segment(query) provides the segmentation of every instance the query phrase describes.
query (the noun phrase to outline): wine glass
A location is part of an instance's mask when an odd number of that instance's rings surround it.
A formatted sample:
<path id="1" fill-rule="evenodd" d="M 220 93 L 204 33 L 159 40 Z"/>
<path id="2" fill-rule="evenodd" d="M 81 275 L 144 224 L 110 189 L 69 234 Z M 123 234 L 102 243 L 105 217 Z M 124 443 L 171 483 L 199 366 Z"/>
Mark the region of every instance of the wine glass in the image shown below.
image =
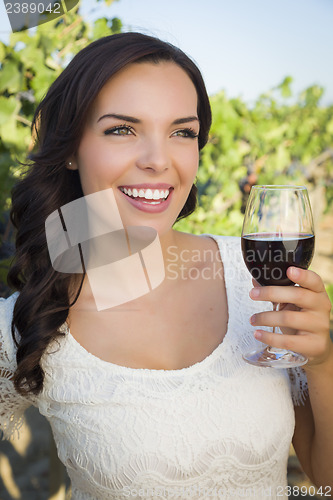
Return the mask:
<path id="1" fill-rule="evenodd" d="M 275 285 L 282 286 L 295 285 L 288 278 L 286 274 L 289 265 L 307 269 L 313 257 L 315 240 L 312 213 L 307 190 L 305 186 L 277 185 L 257 185 L 252 187 L 246 208 L 241 240 L 241 244 L 244 261 L 253 278 L 262 286 Z M 305 356 L 288 350 L 275 348 L 268 346 L 263 350 L 256 350 L 243 355 L 244 360 L 251 364 L 258 366 L 268 366 L 278 368 L 287 368 L 304 365 L 308 361 Z M 273 304 L 273 310 L 277 310 L 278 304 Z"/>

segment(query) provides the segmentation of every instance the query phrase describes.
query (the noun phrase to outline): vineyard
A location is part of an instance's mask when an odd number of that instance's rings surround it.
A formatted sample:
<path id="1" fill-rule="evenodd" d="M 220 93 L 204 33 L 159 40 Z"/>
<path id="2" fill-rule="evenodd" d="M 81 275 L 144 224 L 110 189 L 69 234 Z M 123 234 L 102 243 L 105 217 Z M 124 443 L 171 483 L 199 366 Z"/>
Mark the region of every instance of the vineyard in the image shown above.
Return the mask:
<path id="1" fill-rule="evenodd" d="M 241 230 L 244 207 L 249 190 L 253 184 L 292 184 L 307 185 L 311 193 L 312 203 L 316 221 L 333 206 L 333 105 L 324 107 L 319 104 L 325 89 L 318 86 L 307 88 L 298 97 L 292 94 L 292 78 L 288 76 L 279 85 L 258 97 L 255 103 L 250 106 L 240 99 L 230 99 L 223 91 L 211 97 L 213 120 L 209 142 L 201 153 L 200 164 L 196 182 L 199 195 L 199 206 L 191 217 L 176 224 L 177 229 L 197 233 L 205 232 L 218 234 L 239 235 Z M 75 53 L 96 38 L 121 31 L 122 25 L 120 19 L 99 19 L 91 25 L 80 16 L 77 8 L 61 18 L 39 27 L 35 33 L 21 32 L 12 34 L 8 45 L 0 43 L 0 266 L 0 279 L 4 283 L 8 259 L 13 251 L 11 230 L 7 223 L 10 204 L 10 191 L 16 180 L 23 172 L 20 162 L 24 162 L 34 143 L 29 131 L 34 109 L 49 87 Z"/>
<path id="2" fill-rule="evenodd" d="M 253 184 L 295 184 L 308 186 L 316 223 L 320 221 L 322 214 L 333 209 L 333 105 L 326 107 L 319 105 L 324 89 L 314 86 L 306 89 L 297 97 L 292 94 L 292 77 L 287 77 L 279 85 L 259 97 L 251 107 L 240 99 L 229 99 L 223 91 L 211 97 L 213 120 L 209 141 L 201 153 L 200 162 L 196 183 L 198 188 L 198 208 L 190 217 L 177 223 L 177 229 L 194 233 L 208 233 L 232 235 L 240 235 L 247 196 Z M 16 180 L 24 172 L 19 162 L 24 162 L 34 143 L 30 130 L 34 109 L 49 87 L 75 53 L 91 41 L 104 35 L 121 31 L 120 19 L 98 19 L 92 27 L 80 17 L 78 13 L 73 11 L 63 18 L 53 22 L 53 28 L 46 31 L 40 26 L 34 35 L 26 32 L 12 34 L 8 45 L 0 43 L 0 275 L 0 292 L 4 294 L 7 270 L 13 251 L 13 235 L 8 220 L 10 205 L 10 192 Z"/>
<path id="3" fill-rule="evenodd" d="M 308 186 L 312 194 L 313 208 L 317 219 L 333 205 L 333 106 L 323 107 L 319 105 L 324 90 L 317 86 L 308 87 L 298 96 L 292 95 L 292 77 L 287 77 L 277 87 L 260 96 L 251 108 L 240 99 L 229 99 L 223 91 L 211 97 L 213 121 L 209 142 L 202 152 L 197 179 L 200 206 L 191 217 L 178 223 L 177 228 L 197 233 L 207 232 L 219 234 L 240 235 L 244 205 L 252 184 L 299 184 Z M 60 73 L 68 60 L 79 50 L 91 41 L 103 35 L 121 31 L 121 21 L 117 19 L 99 19 L 91 26 L 81 18 L 75 10 L 56 21 L 47 32 L 40 26 L 34 35 L 26 32 L 12 34 L 8 46 L 0 42 L 0 160 L 1 254 L 1 281 L 4 281 L 4 271 L 11 247 L 9 239 L 10 231 L 6 224 L 7 216 L 10 205 L 10 191 L 15 181 L 22 173 L 19 161 L 25 161 L 27 153 L 33 146 L 30 130 L 30 125 L 35 107 L 53 81 Z"/>
<path id="4" fill-rule="evenodd" d="M 203 151 L 197 181 L 199 193 L 199 208 L 190 220 L 182 223 L 184 228 L 199 233 L 203 229 L 208 232 L 235 235 L 240 235 L 245 204 L 248 192 L 253 184 L 286 184 L 307 185 L 312 194 L 314 214 L 317 219 L 333 205 L 333 106 L 325 108 L 320 107 L 320 99 L 324 90 L 316 85 L 307 89 L 297 97 L 293 96 L 291 90 L 292 78 L 287 76 L 280 85 L 259 97 L 253 106 L 249 108 L 241 99 L 230 99 L 222 92 L 212 97 L 213 124 L 209 143 Z"/>

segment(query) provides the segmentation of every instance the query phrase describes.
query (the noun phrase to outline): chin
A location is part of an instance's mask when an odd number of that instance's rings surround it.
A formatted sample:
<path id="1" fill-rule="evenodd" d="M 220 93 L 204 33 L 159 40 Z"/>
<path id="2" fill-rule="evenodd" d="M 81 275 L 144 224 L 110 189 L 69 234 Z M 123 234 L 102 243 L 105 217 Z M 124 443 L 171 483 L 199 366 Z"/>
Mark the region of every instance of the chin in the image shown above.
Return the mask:
<path id="1" fill-rule="evenodd" d="M 128 223 L 124 223 L 125 230 L 128 227 L 139 227 L 137 226 L 148 227 L 154 229 L 160 237 L 161 237 L 168 233 L 172 230 L 172 226 L 165 226 L 156 222 L 143 222 L 145 221 L 135 222 L 133 221 Z"/>

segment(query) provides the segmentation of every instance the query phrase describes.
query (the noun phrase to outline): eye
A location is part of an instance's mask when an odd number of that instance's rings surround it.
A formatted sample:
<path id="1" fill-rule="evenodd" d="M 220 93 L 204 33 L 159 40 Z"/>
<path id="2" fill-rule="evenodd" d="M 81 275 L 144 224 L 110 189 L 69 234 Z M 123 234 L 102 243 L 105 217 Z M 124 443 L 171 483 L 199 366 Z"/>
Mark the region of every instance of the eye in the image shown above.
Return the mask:
<path id="1" fill-rule="evenodd" d="M 122 125 L 120 126 L 115 126 L 111 128 L 104 131 L 104 135 L 121 135 L 125 136 L 130 135 L 133 133 L 133 128 L 127 125 Z"/>
<path id="2" fill-rule="evenodd" d="M 191 138 L 193 139 L 198 137 L 198 134 L 191 128 L 186 128 L 177 131 L 172 135 L 174 135 L 178 137 Z"/>

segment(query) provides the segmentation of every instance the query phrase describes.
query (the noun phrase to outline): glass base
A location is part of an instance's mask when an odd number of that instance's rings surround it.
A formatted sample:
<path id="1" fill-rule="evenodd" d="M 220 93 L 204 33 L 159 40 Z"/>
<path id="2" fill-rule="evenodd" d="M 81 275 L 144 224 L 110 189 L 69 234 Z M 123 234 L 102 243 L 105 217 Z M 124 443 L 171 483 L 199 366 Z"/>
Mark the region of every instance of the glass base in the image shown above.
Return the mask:
<path id="1" fill-rule="evenodd" d="M 278 368 L 291 368 L 299 366 L 302 366 L 308 362 L 308 358 L 298 353 L 282 349 L 280 349 L 269 347 L 267 347 L 263 350 L 257 351 L 259 350 L 252 351 L 243 355 L 243 359 L 247 362 L 253 365 L 258 366 Z"/>

